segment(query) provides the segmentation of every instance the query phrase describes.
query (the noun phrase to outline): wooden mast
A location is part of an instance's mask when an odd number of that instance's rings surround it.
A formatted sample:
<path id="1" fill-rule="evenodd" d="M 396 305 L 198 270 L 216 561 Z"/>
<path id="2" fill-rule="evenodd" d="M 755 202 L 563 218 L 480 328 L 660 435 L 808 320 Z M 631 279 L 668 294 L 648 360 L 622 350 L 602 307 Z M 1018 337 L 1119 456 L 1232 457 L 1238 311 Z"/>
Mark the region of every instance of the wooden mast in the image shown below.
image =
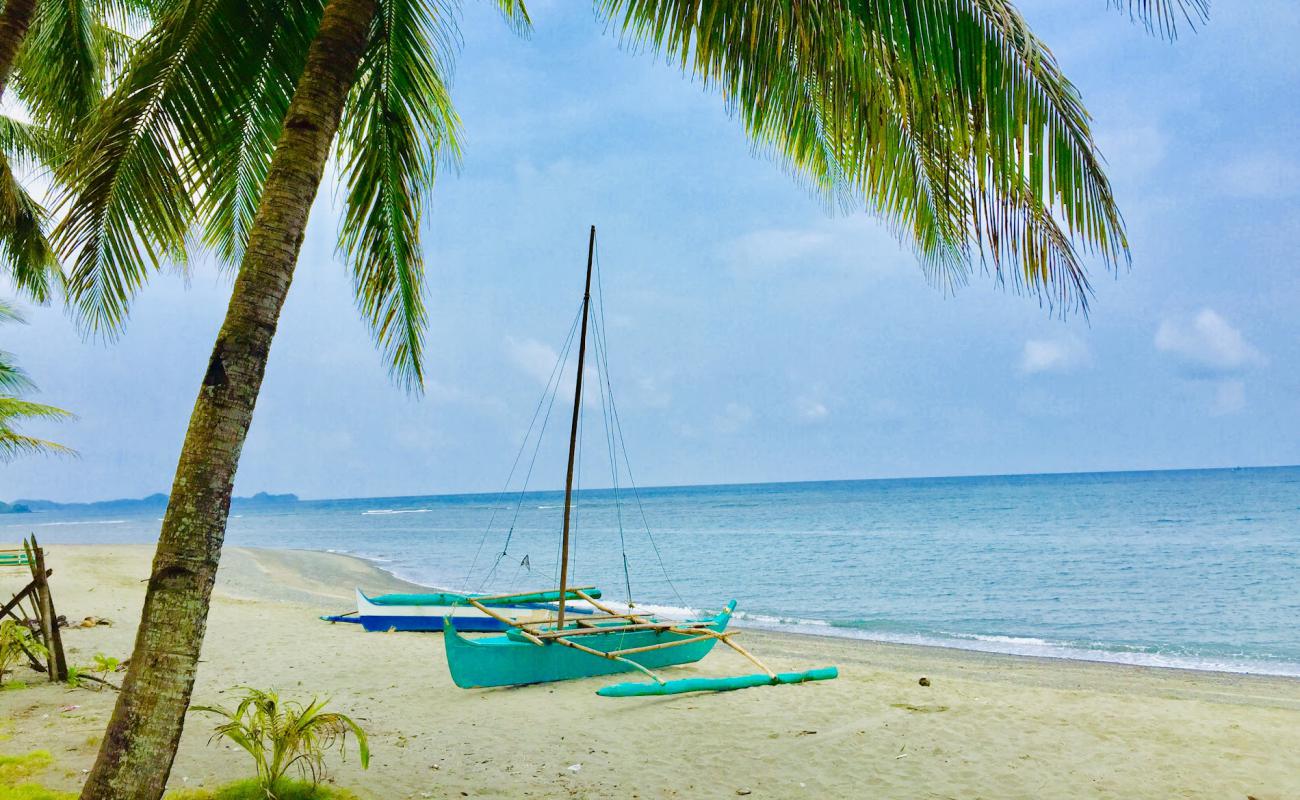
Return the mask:
<path id="1" fill-rule="evenodd" d="M 557 629 L 562 629 L 565 623 L 571 507 L 575 460 L 581 405 L 587 327 L 589 311 L 594 244 L 596 230 L 593 224 L 590 230 L 578 358 L 565 489 L 559 588 L 560 596 Z"/>

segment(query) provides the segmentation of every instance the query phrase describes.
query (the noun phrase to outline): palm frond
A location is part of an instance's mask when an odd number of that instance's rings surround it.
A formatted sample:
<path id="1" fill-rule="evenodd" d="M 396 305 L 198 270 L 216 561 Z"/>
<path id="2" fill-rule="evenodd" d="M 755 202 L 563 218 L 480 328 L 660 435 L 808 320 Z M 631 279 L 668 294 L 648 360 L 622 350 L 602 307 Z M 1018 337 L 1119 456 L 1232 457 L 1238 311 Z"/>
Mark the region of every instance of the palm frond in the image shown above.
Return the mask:
<path id="1" fill-rule="evenodd" d="M 203 221 L 203 241 L 215 248 L 225 266 L 233 268 L 241 262 L 244 248 L 257 211 L 269 166 L 298 77 L 301 73 L 324 6 L 323 0 L 283 0 L 269 3 L 251 4 L 243 21 L 245 46 L 225 52 L 225 72 L 239 77 L 238 85 L 223 85 L 223 90 L 234 94 L 226 106 L 229 111 L 205 130 L 191 131 L 191 137 L 204 145 L 190 150 L 188 170 L 203 191 L 197 214 Z"/>
<path id="2" fill-rule="evenodd" d="M 379 11 L 341 122 L 338 149 L 346 191 L 338 247 L 351 264 L 358 305 L 388 361 L 392 375 L 409 388 L 418 390 L 423 379 L 422 347 L 426 318 L 423 256 L 419 245 L 419 223 L 441 159 L 459 157 L 458 124 L 444 80 L 457 42 L 450 8 L 428 0 L 380 0 Z"/>
<path id="3" fill-rule="evenodd" d="M 24 370 L 17 366 L 11 353 L 0 350 L 0 394 L 17 395 L 35 388 L 30 378 Z M 16 308 L 0 299 L 0 324 L 12 322 L 22 324 L 26 322 Z"/>
<path id="4" fill-rule="evenodd" d="M 38 3 L 32 25 L 24 41 L 17 66 L 15 88 L 37 120 L 57 124 L 63 130 L 74 131 L 100 97 L 102 88 L 103 52 L 98 40 L 98 25 L 91 3 L 81 0 Z"/>
<path id="5" fill-rule="evenodd" d="M 32 198 L 14 173 L 6 152 L 0 149 L 0 267 L 10 276 L 17 287 L 38 302 L 46 302 L 52 294 L 54 285 L 62 274 L 55 252 L 46 236 L 47 215 L 44 208 Z M 4 132 L 0 124 L 0 135 Z"/>
<path id="6" fill-rule="evenodd" d="M 1122 11 L 1127 10 L 1130 18 L 1142 24 L 1148 32 L 1170 40 L 1177 38 L 1180 25 L 1185 25 L 1194 32 L 1198 24 L 1203 24 L 1209 20 L 1210 0 L 1107 0 L 1108 5 Z"/>
<path id="7" fill-rule="evenodd" d="M 532 22 L 523 0 L 492 0 L 499 10 L 510 29 L 520 36 L 530 35 Z"/>
<path id="8" fill-rule="evenodd" d="M 13 169 L 43 169 L 56 162 L 61 158 L 67 146 L 67 140 L 48 127 L 37 123 L 21 121 L 8 115 L 0 114 L 0 153 L 6 154 Z"/>
<path id="9" fill-rule="evenodd" d="M 70 160 L 59 173 L 66 190 L 61 199 L 67 210 L 54 235 L 58 245 L 73 257 L 68 293 L 84 324 L 92 331 L 113 334 L 124 323 L 132 298 L 153 272 L 168 261 L 184 261 L 200 204 L 218 196 L 209 186 L 222 175 L 231 146 L 230 128 L 248 102 L 261 101 L 257 69 L 271 43 L 309 39 L 318 21 L 320 2 L 289 0 L 175 0 L 135 48 L 121 83 L 88 120 Z"/>
<path id="10" fill-rule="evenodd" d="M 826 0 L 816 3 L 740 2 L 715 6 L 691 0 L 602 0 L 598 8 L 627 44 L 661 50 L 684 71 L 719 89 L 759 147 L 775 153 L 796 173 L 830 196 L 852 195 L 917 247 L 923 262 L 941 281 L 959 282 L 975 260 L 992 265 L 999 280 L 1009 280 L 1060 306 L 1084 305 L 1087 291 L 1078 251 L 1098 255 L 1109 267 L 1128 261 L 1126 235 L 1078 93 L 1008 0 Z"/>
<path id="11" fill-rule="evenodd" d="M 32 390 L 34 385 L 26 371 L 17 366 L 14 360 L 13 354 L 0 350 L 0 394 L 9 395 L 14 395 Z"/>
<path id="12" fill-rule="evenodd" d="M 58 420 L 73 418 L 72 414 L 59 408 L 25 401 L 14 397 L 0 396 L 0 462 L 8 462 L 22 455 L 39 454 L 76 455 L 75 451 L 61 444 L 21 434 L 14 428 L 14 423 L 35 419 Z"/>

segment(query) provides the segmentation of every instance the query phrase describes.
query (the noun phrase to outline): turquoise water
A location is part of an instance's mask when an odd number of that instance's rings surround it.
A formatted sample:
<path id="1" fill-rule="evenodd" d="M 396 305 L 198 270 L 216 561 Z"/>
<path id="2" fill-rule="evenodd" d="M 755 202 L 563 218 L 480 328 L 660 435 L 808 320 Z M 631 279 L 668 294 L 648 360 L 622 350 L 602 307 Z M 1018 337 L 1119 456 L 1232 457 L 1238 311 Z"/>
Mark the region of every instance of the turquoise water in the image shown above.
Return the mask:
<path id="1" fill-rule="evenodd" d="M 670 608 L 716 608 L 732 597 L 740 602 L 739 623 L 827 634 L 1035 655 L 1300 676 L 1300 467 L 1282 468 L 832 482 L 642 489 L 639 502 L 654 539 L 648 539 L 636 498 L 625 492 L 619 505 L 609 490 L 581 492 L 576 510 L 576 582 L 600 585 L 615 600 L 627 595 L 621 555 L 626 550 L 632 596 L 639 603 Z M 554 585 L 562 493 L 544 492 L 523 496 L 474 495 L 311 501 L 280 509 L 235 510 L 226 541 L 236 545 L 334 550 L 364 556 L 402 577 L 439 587 L 512 590 Z M 157 536 L 159 512 L 103 516 L 59 512 L 0 519 L 0 539 L 13 540 L 30 528 L 46 542 L 149 542 Z"/>

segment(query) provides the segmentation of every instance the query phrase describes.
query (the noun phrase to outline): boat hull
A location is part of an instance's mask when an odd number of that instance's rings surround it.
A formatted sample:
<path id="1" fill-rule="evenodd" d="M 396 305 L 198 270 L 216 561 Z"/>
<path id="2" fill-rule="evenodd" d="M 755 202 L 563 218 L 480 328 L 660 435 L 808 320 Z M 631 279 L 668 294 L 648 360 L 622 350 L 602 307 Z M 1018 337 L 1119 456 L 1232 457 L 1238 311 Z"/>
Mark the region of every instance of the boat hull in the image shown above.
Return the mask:
<path id="1" fill-rule="evenodd" d="M 461 635 L 460 619 L 455 619 L 453 629 L 446 630 L 444 638 L 449 669 L 454 683 L 461 688 L 479 688 L 543 683 L 626 672 L 636 668 L 626 663 L 598 656 L 553 642 L 540 645 L 509 635 L 468 639 Z M 648 646 L 691 637 L 662 630 L 600 633 L 575 636 L 573 640 L 593 649 L 604 652 Z M 687 644 L 630 654 L 625 658 L 650 669 L 693 663 L 705 657 L 715 646 L 717 639 L 709 638 Z M 734 605 L 733 601 L 711 621 L 710 629 L 720 633 L 727 627 Z"/>
<path id="2" fill-rule="evenodd" d="M 378 603 L 357 589 L 357 615 L 363 628 L 369 632 L 406 631 L 444 631 L 446 618 L 451 618 L 457 629 L 472 632 L 500 632 L 509 628 L 505 623 L 466 603 Z M 554 614 L 554 605 L 530 603 L 492 607 L 497 613 L 522 622 L 544 619 Z M 590 613 L 569 607 L 569 613 Z"/>

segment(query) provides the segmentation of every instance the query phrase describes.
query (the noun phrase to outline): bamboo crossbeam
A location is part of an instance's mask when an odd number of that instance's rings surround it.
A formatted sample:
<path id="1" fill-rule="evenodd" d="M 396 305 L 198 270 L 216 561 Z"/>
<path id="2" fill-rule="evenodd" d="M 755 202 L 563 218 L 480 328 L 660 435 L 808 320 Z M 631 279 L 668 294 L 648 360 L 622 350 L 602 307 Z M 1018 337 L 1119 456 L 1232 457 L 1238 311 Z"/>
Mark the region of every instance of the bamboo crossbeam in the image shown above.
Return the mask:
<path id="1" fill-rule="evenodd" d="M 621 619 L 629 619 L 636 618 L 636 615 L 622 614 L 616 614 L 610 615 L 604 614 L 584 616 L 580 618 L 571 618 L 576 624 L 585 626 L 593 624 L 593 621 Z M 521 626 L 528 626 L 532 627 L 552 625 L 558 624 L 558 619 L 554 616 L 543 619 L 537 620 L 522 621 L 514 624 Z"/>
<path id="2" fill-rule="evenodd" d="M 646 667 L 622 656 L 600 651 L 560 637 L 551 640 L 555 643 L 582 651 L 595 656 L 624 663 L 642 672 L 661 685 L 664 681 L 652 671 Z"/>
<path id="3" fill-rule="evenodd" d="M 714 631 L 709 631 L 708 634 L 718 639 L 723 643 L 729 646 L 741 655 L 753 663 L 772 678 L 776 678 L 776 673 L 764 663 L 742 646 L 732 641 L 731 638 L 738 632 L 734 631 L 722 633 Z M 686 631 L 674 630 L 674 632 L 683 633 L 687 633 Z"/>
<path id="4" fill-rule="evenodd" d="M 624 617 L 636 620 L 639 622 L 649 621 L 646 616 L 633 613 L 620 613 L 611 607 L 590 596 L 583 591 L 576 591 L 580 598 L 599 610 L 613 617 Z"/>
<path id="5" fill-rule="evenodd" d="M 541 632 L 538 636 L 545 639 L 603 633 L 619 633 L 637 631 L 656 630 L 665 631 L 684 626 L 707 626 L 712 622 L 685 623 L 667 622 L 650 622 L 616 626 L 599 626 Z"/>
<path id="6" fill-rule="evenodd" d="M 474 598 L 466 598 L 469 603 L 487 615 L 502 622 L 511 627 L 514 627 L 520 634 L 534 643 L 540 645 L 545 643 L 533 634 L 520 626 L 514 621 L 494 611 Z"/>
<path id="7" fill-rule="evenodd" d="M 700 642 L 706 639 L 716 638 L 707 634 L 705 635 L 698 635 L 691 637 L 672 640 L 644 646 L 623 649 L 615 651 L 609 651 L 610 657 L 615 657 L 651 651 Z"/>

